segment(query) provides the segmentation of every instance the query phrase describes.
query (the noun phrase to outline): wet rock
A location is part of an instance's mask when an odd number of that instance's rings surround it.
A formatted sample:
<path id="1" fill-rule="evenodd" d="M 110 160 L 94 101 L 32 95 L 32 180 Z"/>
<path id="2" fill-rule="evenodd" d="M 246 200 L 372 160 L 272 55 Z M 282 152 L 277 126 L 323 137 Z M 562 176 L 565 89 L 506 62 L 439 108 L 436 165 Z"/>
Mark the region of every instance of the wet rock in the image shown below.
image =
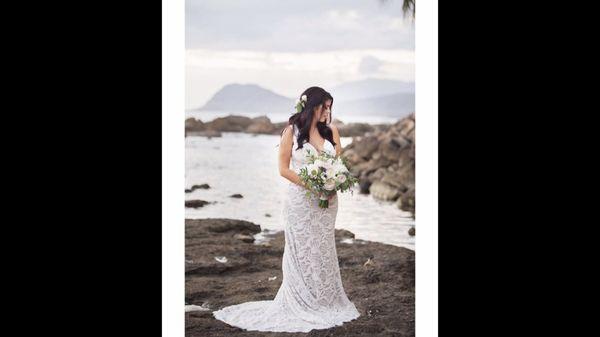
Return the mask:
<path id="1" fill-rule="evenodd" d="M 204 124 L 201 120 L 197 120 L 194 118 L 187 118 L 185 121 L 185 130 L 186 132 L 193 131 L 203 131 L 206 129 Z"/>
<path id="2" fill-rule="evenodd" d="M 376 198 L 391 201 L 397 200 L 397 206 L 402 209 L 414 213 L 415 163 L 415 141 L 414 137 L 415 121 L 413 114 L 385 128 L 381 126 L 377 127 L 375 131 L 367 133 L 361 137 L 355 137 L 352 143 L 343 149 L 342 155 L 348 159 L 351 165 L 350 172 L 359 178 L 360 193 L 370 193 Z"/>
<path id="3" fill-rule="evenodd" d="M 248 126 L 252 123 L 252 119 L 245 116 L 230 115 L 225 117 L 220 117 L 213 120 L 211 122 L 205 123 L 205 128 L 207 129 L 219 131 L 224 132 L 241 132 L 245 131 Z"/>
<path id="4" fill-rule="evenodd" d="M 250 125 L 246 128 L 245 132 L 249 133 L 260 134 L 272 134 L 275 130 L 275 126 L 271 122 L 269 118 L 265 116 L 261 116 L 252 119 Z"/>
<path id="5" fill-rule="evenodd" d="M 413 187 L 401 195 L 398 199 L 396 204 L 399 209 L 410 212 L 414 215 L 415 211 L 415 191 L 414 187 Z"/>
<path id="6" fill-rule="evenodd" d="M 260 231 L 260 226 L 246 221 L 229 219 L 187 219 L 185 225 L 186 254 L 185 295 L 186 304 L 200 306 L 210 302 L 210 311 L 190 311 L 185 313 L 186 337 L 213 336 L 228 336 L 236 333 L 254 337 L 265 336 L 265 332 L 245 331 L 230 326 L 212 317 L 212 311 L 226 306 L 251 301 L 273 299 L 282 283 L 281 265 L 285 240 L 283 231 L 275 232 L 268 246 L 248 244 L 237 239 L 234 235 L 252 229 Z M 336 241 L 336 248 L 345 292 L 361 314 L 359 318 L 343 325 L 324 330 L 312 330 L 310 336 L 415 336 L 415 296 L 414 251 L 396 246 L 366 241 L 361 244 L 345 244 Z M 336 238 L 353 236 L 351 232 L 336 229 Z M 215 259 L 218 255 L 227 257 L 227 263 L 219 263 Z M 363 266 L 370 259 L 370 264 Z"/>
<path id="7" fill-rule="evenodd" d="M 401 191 L 399 189 L 389 185 L 380 181 L 376 181 L 370 186 L 369 191 L 372 196 L 378 199 L 386 201 L 394 201 L 401 195 Z"/>
<path id="8" fill-rule="evenodd" d="M 249 243 L 253 243 L 255 240 L 254 236 L 243 234 L 237 233 L 239 234 L 235 234 L 234 237 L 235 238 L 244 242 Z"/>
<path id="9" fill-rule="evenodd" d="M 207 184 L 202 184 L 200 185 L 193 185 L 190 189 L 186 189 L 185 191 L 186 193 L 190 193 L 197 189 L 208 189 L 211 187 Z"/>
<path id="10" fill-rule="evenodd" d="M 362 136 L 369 132 L 373 132 L 377 129 L 373 126 L 365 123 L 348 123 L 350 124 L 341 125 L 337 126 L 341 137 L 349 137 Z"/>
<path id="11" fill-rule="evenodd" d="M 364 157 L 359 156 L 354 149 L 348 149 L 349 144 L 343 151 L 343 156 L 347 159 L 350 164 L 355 165 L 365 161 Z"/>
<path id="12" fill-rule="evenodd" d="M 364 177 L 360 177 L 359 180 L 359 192 L 362 194 L 369 194 L 369 190 L 372 183 L 368 179 L 366 176 Z"/>
<path id="13" fill-rule="evenodd" d="M 284 122 L 274 123 L 274 128 L 271 134 L 278 135 L 280 135 L 284 128 L 287 127 L 288 123 L 287 121 Z"/>
<path id="14" fill-rule="evenodd" d="M 210 202 L 202 200 L 186 200 L 185 203 L 185 207 L 188 208 L 199 208 L 204 206 L 208 204 L 210 204 Z"/>
<path id="15" fill-rule="evenodd" d="M 232 194 L 234 195 L 230 195 L 229 197 L 234 198 L 242 198 L 244 197 L 240 194 Z"/>
<path id="16" fill-rule="evenodd" d="M 354 151 L 356 154 L 364 159 L 370 158 L 375 151 L 379 146 L 379 139 L 375 136 L 369 136 L 365 137 L 358 138 L 356 145 L 355 143 Z"/>
<path id="17" fill-rule="evenodd" d="M 186 131 L 186 136 L 190 136 L 205 137 L 209 138 L 216 137 L 222 137 L 222 136 L 221 132 L 214 130 L 205 130 L 203 131 Z"/>
<path id="18" fill-rule="evenodd" d="M 355 238 L 355 234 L 347 230 L 343 229 L 340 229 L 335 231 L 335 239 L 338 241 L 340 241 L 347 238 L 353 239 Z"/>
<path id="19" fill-rule="evenodd" d="M 197 223 L 201 223 L 201 221 L 205 221 L 204 224 L 206 230 L 210 232 L 216 233 L 233 232 L 242 233 L 246 234 L 251 233 L 253 234 L 260 233 L 261 229 L 260 226 L 248 221 L 243 220 L 227 219 L 222 219 L 214 218 L 205 220 L 200 219 L 196 222 L 195 220 L 187 220 L 185 221 L 191 225 Z"/>

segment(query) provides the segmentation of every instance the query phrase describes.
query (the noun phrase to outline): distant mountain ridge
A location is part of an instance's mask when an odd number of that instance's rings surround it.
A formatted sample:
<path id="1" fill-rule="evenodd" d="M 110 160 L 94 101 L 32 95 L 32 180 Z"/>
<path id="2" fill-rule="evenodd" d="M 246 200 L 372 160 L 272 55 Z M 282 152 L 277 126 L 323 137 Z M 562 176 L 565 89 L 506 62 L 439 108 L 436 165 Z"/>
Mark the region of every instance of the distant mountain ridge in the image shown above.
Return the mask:
<path id="1" fill-rule="evenodd" d="M 350 82 L 329 89 L 334 99 L 333 112 L 339 116 L 347 115 L 368 114 L 402 118 L 414 112 L 414 83 L 379 79 L 368 79 L 360 81 Z M 255 84 L 228 84 L 211 97 L 205 105 L 195 110 L 216 111 L 224 111 L 232 113 L 280 113 L 291 114 L 294 110 L 295 99 L 281 95 Z"/>
<path id="2" fill-rule="evenodd" d="M 294 100 L 254 84 L 228 84 L 216 93 L 205 105 L 197 110 L 254 112 L 272 113 L 293 110 Z"/>
<path id="3" fill-rule="evenodd" d="M 415 97 L 413 93 L 396 93 L 383 96 L 352 100 L 342 101 L 337 102 L 334 98 L 333 111 L 334 119 L 337 112 L 342 119 L 344 115 L 373 115 L 400 118 L 406 117 L 415 111 Z"/>
<path id="4" fill-rule="evenodd" d="M 397 93 L 415 93 L 415 86 L 414 82 L 407 82 L 385 79 L 375 79 L 371 78 L 368 79 L 344 83 L 340 85 L 335 86 L 328 90 L 337 101 L 363 99 L 390 95 Z"/>

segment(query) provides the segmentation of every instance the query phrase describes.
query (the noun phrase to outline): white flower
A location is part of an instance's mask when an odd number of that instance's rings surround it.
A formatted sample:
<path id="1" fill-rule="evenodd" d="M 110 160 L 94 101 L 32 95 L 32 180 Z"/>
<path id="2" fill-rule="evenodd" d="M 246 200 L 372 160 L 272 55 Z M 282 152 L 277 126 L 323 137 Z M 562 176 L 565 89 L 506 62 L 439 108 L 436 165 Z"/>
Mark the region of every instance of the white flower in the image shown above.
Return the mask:
<path id="1" fill-rule="evenodd" d="M 317 176 L 319 172 L 319 167 L 317 165 L 313 164 L 309 164 L 307 167 L 307 169 L 308 173 L 312 176 Z"/>
<path id="2" fill-rule="evenodd" d="M 330 191 L 334 189 L 335 189 L 335 181 L 332 179 L 328 179 L 325 183 L 324 185 L 324 189 Z"/>
<path id="3" fill-rule="evenodd" d="M 327 163 L 324 161 L 320 159 L 316 159 L 318 160 L 315 160 L 314 164 L 318 166 L 319 167 L 327 168 L 326 167 Z"/>
<path id="4" fill-rule="evenodd" d="M 306 95 L 302 95 L 301 98 L 302 101 L 306 102 L 307 100 L 307 96 Z"/>
<path id="5" fill-rule="evenodd" d="M 345 175 L 343 174 L 341 174 L 337 176 L 337 182 L 340 184 L 344 183 L 346 180 L 347 179 Z"/>
<path id="6" fill-rule="evenodd" d="M 336 163 L 334 166 L 334 170 L 336 175 L 340 175 L 341 174 L 349 172 L 345 165 L 342 164 L 344 163 Z"/>
<path id="7" fill-rule="evenodd" d="M 335 165 L 335 169 L 337 173 L 344 173 L 348 172 L 348 169 L 345 164 L 341 162 L 337 162 Z"/>

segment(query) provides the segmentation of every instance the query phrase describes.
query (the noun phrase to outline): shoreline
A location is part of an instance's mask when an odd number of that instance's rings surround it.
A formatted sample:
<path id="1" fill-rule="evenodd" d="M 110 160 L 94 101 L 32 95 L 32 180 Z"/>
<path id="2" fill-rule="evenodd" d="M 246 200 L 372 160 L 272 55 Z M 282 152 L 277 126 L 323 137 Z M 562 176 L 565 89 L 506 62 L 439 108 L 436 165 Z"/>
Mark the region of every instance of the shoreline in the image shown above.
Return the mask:
<path id="1" fill-rule="evenodd" d="M 238 132 L 254 134 L 265 134 L 278 135 L 288 123 L 287 121 L 272 123 L 270 118 L 264 115 L 253 117 L 231 114 L 223 117 L 216 117 L 210 121 L 206 121 L 193 117 L 187 117 L 185 120 L 185 135 L 211 137 L 220 137 L 222 132 Z M 331 123 L 337 126 L 341 137 L 349 137 L 362 136 L 370 132 L 386 131 L 393 126 L 395 122 L 373 124 L 360 122 L 346 123 L 338 119 L 334 119 Z"/>
<path id="2" fill-rule="evenodd" d="M 335 118 L 332 123 L 336 125 L 340 132 L 340 137 L 351 137 L 353 141 L 342 149 L 342 155 L 348 159 L 351 171 L 359 180 L 360 194 L 371 194 L 376 199 L 395 203 L 396 207 L 411 214 L 415 219 L 415 116 L 412 114 L 392 124 L 382 124 L 372 125 L 364 123 L 355 123 L 345 124 Z M 288 122 L 284 122 L 273 124 L 267 116 L 261 116 L 252 118 L 243 116 L 230 115 L 225 117 L 220 117 L 205 123 L 194 118 L 186 118 L 185 123 L 185 136 L 222 137 L 222 132 L 238 132 L 250 134 L 256 134 L 278 135 Z"/>
<path id="3" fill-rule="evenodd" d="M 185 313 L 186 336 L 223 336 L 242 332 L 246 336 L 264 336 L 265 332 L 247 331 L 230 326 L 214 318 L 211 312 L 226 306 L 251 301 L 272 300 L 281 284 L 282 273 L 281 266 L 284 243 L 284 231 L 271 232 L 264 235 L 268 241 L 256 241 L 255 235 L 263 233 L 260 226 L 244 220 L 210 218 L 206 219 L 185 219 L 185 303 L 191 311 Z M 341 229 L 335 229 L 336 247 L 344 289 L 361 314 L 357 319 L 338 327 L 310 331 L 314 336 L 356 336 L 368 334 L 385 336 L 392 335 L 414 336 L 415 327 L 414 296 L 415 279 L 414 250 L 370 241 L 354 240 L 354 233 Z M 306 336 L 305 333 L 281 333 L 282 336 Z"/>

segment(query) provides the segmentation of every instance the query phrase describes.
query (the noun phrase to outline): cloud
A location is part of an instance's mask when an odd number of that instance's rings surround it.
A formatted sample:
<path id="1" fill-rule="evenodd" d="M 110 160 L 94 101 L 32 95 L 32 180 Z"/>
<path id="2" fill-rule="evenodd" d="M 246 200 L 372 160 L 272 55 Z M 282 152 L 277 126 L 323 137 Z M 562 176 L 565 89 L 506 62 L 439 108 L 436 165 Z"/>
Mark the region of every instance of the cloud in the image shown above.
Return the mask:
<path id="1" fill-rule="evenodd" d="M 289 97 L 295 97 L 306 88 L 313 85 L 328 87 L 373 76 L 410 82 L 414 81 L 414 27 L 410 19 L 404 19 L 401 0 L 386 1 L 383 5 L 380 0 L 246 0 L 242 1 L 220 0 L 186 0 L 186 109 L 203 105 L 210 96 L 229 83 L 253 83 Z"/>
<path id="2" fill-rule="evenodd" d="M 345 82 L 363 79 L 372 75 L 366 71 L 376 72 L 377 78 L 393 79 L 410 82 L 414 82 L 414 51 L 401 49 L 365 49 L 299 53 L 243 50 L 188 49 L 186 53 L 186 108 L 192 108 L 200 106 L 225 84 L 234 83 L 254 83 L 289 97 L 294 97 L 305 88 L 314 85 L 329 87 Z"/>
<path id="3" fill-rule="evenodd" d="M 359 72 L 366 74 L 372 74 L 377 72 L 383 64 L 383 62 L 377 58 L 370 55 L 366 55 L 368 56 L 363 57 L 359 65 Z"/>
<path id="4" fill-rule="evenodd" d="M 349 9 L 351 10 L 341 10 L 333 9 L 335 10 L 331 10 L 327 11 L 328 18 L 331 20 L 339 20 L 354 21 L 360 18 L 360 16 L 357 10 Z"/>
<path id="5" fill-rule="evenodd" d="M 314 0 L 292 1 L 256 0 L 233 1 L 197 0 L 186 0 L 186 48 L 193 49 L 197 48 L 227 50 L 235 49 L 256 50 L 266 50 L 282 52 L 314 52 L 332 50 L 365 48 L 414 49 L 414 26 L 403 17 L 400 0 L 388 2 L 384 6 L 377 0 L 346 0 L 320 1 Z"/>
<path id="6" fill-rule="evenodd" d="M 229 69 L 233 70 L 240 69 L 273 70 L 317 71 L 325 75 L 340 72 L 358 74 L 368 72 L 385 71 L 386 67 L 393 65 L 413 65 L 415 55 L 413 50 L 395 49 L 367 49 L 296 53 L 288 52 L 255 51 L 247 50 L 232 50 L 188 49 L 186 53 L 186 63 L 188 67 Z"/>

